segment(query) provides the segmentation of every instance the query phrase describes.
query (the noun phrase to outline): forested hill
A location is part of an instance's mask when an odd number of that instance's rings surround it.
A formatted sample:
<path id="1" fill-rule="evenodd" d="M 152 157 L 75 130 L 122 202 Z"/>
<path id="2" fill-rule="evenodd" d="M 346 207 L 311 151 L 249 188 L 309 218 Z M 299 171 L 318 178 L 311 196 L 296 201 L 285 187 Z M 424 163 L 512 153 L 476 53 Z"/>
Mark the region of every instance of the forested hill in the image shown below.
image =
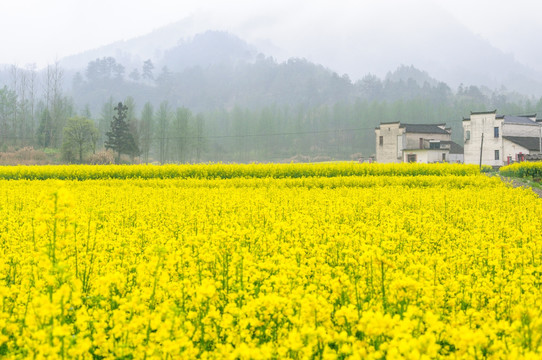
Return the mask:
<path id="1" fill-rule="evenodd" d="M 463 86 L 453 89 L 413 66 L 403 66 L 389 73 L 382 79 L 370 74 L 355 82 L 345 74 L 340 75 L 331 70 L 303 59 L 290 59 L 282 63 L 261 54 L 254 56 L 248 51 L 244 54 L 239 46 L 232 56 L 221 53 L 220 62 L 186 66 L 187 59 L 182 57 L 177 60 L 185 62 L 175 72 L 175 56 L 168 56 L 168 61 L 158 70 L 147 61 L 138 72 L 131 71 L 131 76 L 120 76 L 113 70 L 118 65 L 113 58 L 98 59 L 89 63 L 84 76 L 77 77 L 73 87 L 73 98 L 78 109 L 89 103 L 96 118 L 106 113 L 103 106 L 132 96 L 139 112 L 146 102 L 163 111 L 185 108 L 204 116 L 207 141 L 205 159 L 212 161 L 282 161 L 293 158 L 314 159 L 349 159 L 361 156 L 367 158 L 374 153 L 374 128 L 382 121 L 400 121 L 414 123 L 446 123 L 453 128 L 453 139 L 462 144 L 461 118 L 474 110 L 498 109 L 500 113 L 542 112 L 542 102 L 514 93 L 473 86 Z M 176 53 L 181 54 L 185 51 L 179 49 Z M 232 40 L 226 35 L 225 41 Z"/>
<path id="2" fill-rule="evenodd" d="M 427 73 L 412 66 L 402 66 L 395 70 L 391 69 L 387 76 L 381 79 L 369 74 L 359 80 L 352 81 L 347 74 L 337 74 L 333 70 L 300 58 L 292 58 L 281 63 L 261 53 L 255 48 L 232 34 L 215 31 L 208 31 L 194 37 L 191 41 L 184 40 L 162 52 L 157 59 L 141 59 L 134 55 L 128 56 L 127 48 L 121 57 L 105 56 L 90 60 L 84 67 L 80 68 L 66 87 L 71 88 L 76 106 L 81 107 L 88 104 L 93 111 L 98 111 L 103 103 L 113 96 L 116 100 L 131 96 L 139 103 L 150 102 L 154 104 L 167 100 L 173 106 L 185 106 L 195 111 L 206 111 L 220 109 L 230 109 L 235 105 L 252 109 L 272 105 L 296 105 L 313 106 L 357 99 L 387 101 L 406 100 L 422 98 L 438 101 L 446 100 L 453 94 L 463 89 L 450 89 L 448 85 L 433 78 Z M 476 88 L 471 91 L 476 100 L 494 95 L 491 89 Z M 517 103 L 518 98 L 511 99 L 508 93 L 498 93 Z M 75 71 L 69 70 L 65 79 L 71 79 Z"/>
<path id="3" fill-rule="evenodd" d="M 421 98 L 437 101 L 447 100 L 455 92 L 446 84 L 430 77 L 427 73 L 410 66 L 402 66 L 381 79 L 370 74 L 355 82 L 351 81 L 347 74 L 338 74 L 331 70 L 303 59 L 293 58 L 281 63 L 262 54 L 252 55 L 247 48 L 243 55 L 243 47 L 234 47 L 233 54 L 228 54 L 222 49 L 215 51 L 203 50 L 205 44 L 191 43 L 174 48 L 167 53 L 161 66 L 156 65 L 149 59 L 141 63 L 139 68 L 127 68 L 113 57 L 106 57 L 94 60 L 72 78 L 72 92 L 76 106 L 90 105 L 91 109 L 96 110 L 111 96 L 115 98 L 134 97 L 138 103 L 149 101 L 156 104 L 167 99 L 172 106 L 186 106 L 195 111 L 206 111 L 237 106 L 255 108 L 271 105 L 301 105 L 310 106 L 357 99 L 387 101 L 406 100 Z M 491 89 L 469 86 L 473 100 L 482 100 L 496 95 Z M 239 40 L 223 33 L 225 42 Z M 510 98 L 510 94 L 499 92 L 515 102 L 519 97 Z M 196 48 L 195 52 L 187 54 L 187 48 Z M 211 37 L 217 42 L 217 34 Z M 203 62 L 197 63 L 198 58 Z"/>
<path id="4" fill-rule="evenodd" d="M 274 104 L 279 105 L 302 105 L 332 104 L 338 101 L 356 98 L 356 88 L 347 76 L 339 76 L 331 71 L 302 59 L 291 59 L 284 63 L 277 63 L 272 59 L 261 56 L 254 62 L 228 62 L 190 67 L 175 73 L 165 66 L 150 77 L 135 80 L 120 78 L 107 68 L 117 66 L 114 61 L 100 59 L 89 65 L 91 69 L 97 61 L 102 64 L 97 65 L 104 70 L 95 73 L 88 71 L 84 78 L 77 75 L 73 83 L 73 96 L 77 106 L 90 104 L 93 109 L 111 96 L 115 98 L 123 98 L 129 95 L 134 97 L 136 101 L 158 103 L 167 99 L 172 106 L 185 106 L 197 111 L 206 111 L 232 107 L 236 105 L 251 108 L 257 108 Z"/>

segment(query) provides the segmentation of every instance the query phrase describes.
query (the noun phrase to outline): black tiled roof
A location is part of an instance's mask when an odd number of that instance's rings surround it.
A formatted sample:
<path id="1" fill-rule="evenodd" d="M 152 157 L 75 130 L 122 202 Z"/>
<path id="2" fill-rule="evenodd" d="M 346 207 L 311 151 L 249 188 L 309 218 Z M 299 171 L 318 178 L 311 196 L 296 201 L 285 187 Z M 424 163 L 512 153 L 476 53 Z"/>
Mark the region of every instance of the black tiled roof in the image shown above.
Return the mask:
<path id="1" fill-rule="evenodd" d="M 401 126 L 399 127 L 405 128 L 406 133 L 417 133 L 440 134 L 450 134 L 449 132 L 439 126 L 445 125 L 443 124 L 436 125 L 434 124 L 401 124 Z"/>
<path id="2" fill-rule="evenodd" d="M 530 150 L 536 151 L 540 151 L 540 138 L 538 137 L 529 137 L 507 136 L 503 136 L 503 138 L 514 143 Z"/>
<path id="3" fill-rule="evenodd" d="M 441 141 L 442 144 L 450 144 L 450 148 L 449 153 L 452 154 L 464 154 L 464 148 L 460 145 L 452 141 Z"/>
<path id="4" fill-rule="evenodd" d="M 510 116 L 506 115 L 505 117 L 504 115 L 504 123 L 517 124 L 525 124 L 532 125 L 537 123 L 529 118 L 524 116 Z"/>

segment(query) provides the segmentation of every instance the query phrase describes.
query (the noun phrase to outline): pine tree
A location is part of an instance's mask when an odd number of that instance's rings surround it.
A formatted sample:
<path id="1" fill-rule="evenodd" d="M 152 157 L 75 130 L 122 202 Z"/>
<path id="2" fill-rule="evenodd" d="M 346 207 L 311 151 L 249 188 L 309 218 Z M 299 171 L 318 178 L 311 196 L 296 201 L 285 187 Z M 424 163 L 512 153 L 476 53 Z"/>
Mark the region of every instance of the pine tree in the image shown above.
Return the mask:
<path id="1" fill-rule="evenodd" d="M 121 154 L 125 154 L 133 156 L 138 155 L 139 150 L 138 149 L 128 123 L 126 120 L 127 116 L 128 107 L 120 102 L 114 109 L 117 113 L 113 118 L 110 131 L 106 133 L 107 138 L 105 144 L 105 149 L 111 149 L 117 153 L 116 159 L 116 163 L 119 163 Z"/>

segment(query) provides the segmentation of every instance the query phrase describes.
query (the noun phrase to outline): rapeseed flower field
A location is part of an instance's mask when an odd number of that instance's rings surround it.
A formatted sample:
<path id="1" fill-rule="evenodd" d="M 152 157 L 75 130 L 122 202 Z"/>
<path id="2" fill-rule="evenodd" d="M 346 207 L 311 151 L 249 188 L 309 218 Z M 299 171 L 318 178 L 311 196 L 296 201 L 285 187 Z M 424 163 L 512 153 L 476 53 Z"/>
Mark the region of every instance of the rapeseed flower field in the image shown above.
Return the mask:
<path id="1" fill-rule="evenodd" d="M 542 178 L 542 162 L 523 162 L 521 163 L 516 163 L 502 167 L 501 167 L 500 171 L 501 175 L 505 176 L 520 177 L 531 177 Z"/>
<path id="2" fill-rule="evenodd" d="M 542 200 L 526 188 L 512 188 L 498 179 L 480 174 L 477 167 L 454 165 L 399 165 L 329 164 L 321 165 L 212 165 L 93 167 L 85 166 L 0 168 L 0 357 L 8 359 L 314 359 L 538 359 L 542 357 Z"/>

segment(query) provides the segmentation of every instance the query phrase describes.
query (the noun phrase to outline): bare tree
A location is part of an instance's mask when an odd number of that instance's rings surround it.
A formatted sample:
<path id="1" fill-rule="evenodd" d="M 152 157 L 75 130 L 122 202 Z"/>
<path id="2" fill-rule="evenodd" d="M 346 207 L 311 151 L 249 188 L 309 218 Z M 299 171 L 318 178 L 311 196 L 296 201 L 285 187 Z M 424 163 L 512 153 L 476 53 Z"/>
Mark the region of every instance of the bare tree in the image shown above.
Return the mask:
<path id="1" fill-rule="evenodd" d="M 30 128 L 29 126 L 30 137 L 33 141 L 35 134 L 36 127 L 35 126 L 35 103 L 37 80 L 36 67 L 35 63 L 27 66 L 28 78 L 27 84 L 28 88 L 29 98 L 29 106 Z"/>
<path id="2" fill-rule="evenodd" d="M 42 117 L 38 131 L 38 135 L 42 137 L 43 133 L 48 134 L 51 140 L 46 142 L 53 147 L 59 147 L 62 142 L 62 131 L 67 119 L 74 110 L 68 98 L 63 97 L 62 88 L 63 72 L 57 60 L 54 65 L 47 66 L 44 76 L 43 87 L 44 85 L 45 111 L 46 109 L 49 117 Z"/>
<path id="3" fill-rule="evenodd" d="M 18 126 L 18 101 L 17 96 L 19 71 L 17 65 L 11 65 L 10 69 L 10 73 L 12 85 L 12 89 L 15 93 L 15 103 L 13 107 L 14 113 L 12 119 L 11 127 L 12 133 L 12 143 L 16 145 L 17 140 L 18 136 L 17 132 Z"/>

